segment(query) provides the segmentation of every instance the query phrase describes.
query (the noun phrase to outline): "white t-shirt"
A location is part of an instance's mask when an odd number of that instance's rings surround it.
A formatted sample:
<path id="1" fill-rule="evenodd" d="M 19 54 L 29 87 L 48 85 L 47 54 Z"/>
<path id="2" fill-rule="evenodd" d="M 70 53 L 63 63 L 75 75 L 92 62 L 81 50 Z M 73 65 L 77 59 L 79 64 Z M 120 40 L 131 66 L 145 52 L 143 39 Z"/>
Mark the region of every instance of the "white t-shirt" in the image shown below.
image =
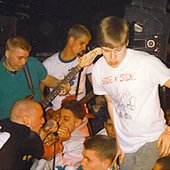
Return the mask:
<path id="1" fill-rule="evenodd" d="M 104 95 L 108 94 L 112 98 L 114 119 L 114 123 L 120 145 L 122 150 L 126 153 L 130 153 L 135 152 L 143 145 L 147 142 L 151 142 L 157 140 L 165 128 L 165 122 L 163 110 L 161 109 L 160 104 L 158 89 L 158 84 L 163 85 L 170 77 L 170 70 L 157 58 L 145 52 L 129 49 L 127 49 L 126 56 L 119 66 L 115 68 L 110 67 L 106 62 L 103 56 L 97 61 L 93 67 L 92 74 L 92 80 L 94 93 L 100 95 Z"/>
<path id="2" fill-rule="evenodd" d="M 46 59 L 43 63 L 43 64 L 46 68 L 49 75 L 53 76 L 59 79 L 63 79 L 71 70 L 73 67 L 77 66 L 78 62 L 77 58 L 76 58 L 72 60 L 67 61 L 63 61 L 60 56 L 60 52 L 56 53 L 52 56 Z M 61 106 L 61 101 L 65 98 L 70 95 L 75 95 L 77 86 L 78 74 L 70 81 L 71 89 L 67 95 L 68 96 L 57 96 L 52 102 L 54 111 L 60 108 Z M 86 67 L 84 68 L 81 74 L 81 77 L 80 82 L 78 95 L 77 99 L 79 100 L 83 98 L 85 96 L 86 92 L 85 84 L 86 80 L 86 75 L 91 73 L 91 69 L 92 65 L 88 67 Z"/>

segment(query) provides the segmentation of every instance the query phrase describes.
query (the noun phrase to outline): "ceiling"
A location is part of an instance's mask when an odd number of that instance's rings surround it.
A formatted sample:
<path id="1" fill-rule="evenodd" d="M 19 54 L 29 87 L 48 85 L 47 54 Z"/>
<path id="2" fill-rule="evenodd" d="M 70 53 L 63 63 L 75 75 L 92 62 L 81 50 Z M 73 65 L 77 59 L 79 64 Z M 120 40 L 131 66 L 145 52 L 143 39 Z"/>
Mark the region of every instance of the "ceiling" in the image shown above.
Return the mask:
<path id="1" fill-rule="evenodd" d="M 130 0 L 0 0 L 0 16 L 10 17 L 16 19 L 16 34 L 21 34 L 28 38 L 31 42 L 33 46 L 36 51 L 41 51 L 42 49 L 45 51 L 53 51 L 57 49 L 61 49 L 65 42 L 67 32 L 70 26 L 74 24 L 82 24 L 86 25 L 89 29 L 91 31 L 92 35 L 95 34 L 96 27 L 99 21 L 106 16 L 113 15 L 123 17 L 125 11 L 125 7 L 132 2 Z M 3 23 L 0 19 L 0 34 L 4 33 L 3 30 Z M 170 0 L 168 0 L 168 5 L 169 3 Z M 5 38 L 7 37 L 5 34 Z"/>

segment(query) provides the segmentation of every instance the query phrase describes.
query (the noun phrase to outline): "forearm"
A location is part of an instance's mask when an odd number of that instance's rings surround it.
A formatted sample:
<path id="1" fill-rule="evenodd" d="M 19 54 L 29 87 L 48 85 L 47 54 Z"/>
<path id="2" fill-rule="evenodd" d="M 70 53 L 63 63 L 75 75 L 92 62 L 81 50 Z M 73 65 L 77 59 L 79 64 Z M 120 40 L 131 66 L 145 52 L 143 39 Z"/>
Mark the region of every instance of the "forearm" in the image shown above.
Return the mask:
<path id="1" fill-rule="evenodd" d="M 51 88 L 54 88 L 62 81 L 50 75 L 47 75 L 45 79 L 41 81 L 43 84 L 44 85 Z"/>
<path id="2" fill-rule="evenodd" d="M 114 121 L 113 107 L 112 101 L 110 96 L 108 95 L 105 96 L 107 103 L 108 111 L 111 118 L 113 122 L 113 126 L 115 133 L 116 141 L 118 152 L 121 152 L 121 148 L 120 147 L 119 142 L 115 128 Z"/>

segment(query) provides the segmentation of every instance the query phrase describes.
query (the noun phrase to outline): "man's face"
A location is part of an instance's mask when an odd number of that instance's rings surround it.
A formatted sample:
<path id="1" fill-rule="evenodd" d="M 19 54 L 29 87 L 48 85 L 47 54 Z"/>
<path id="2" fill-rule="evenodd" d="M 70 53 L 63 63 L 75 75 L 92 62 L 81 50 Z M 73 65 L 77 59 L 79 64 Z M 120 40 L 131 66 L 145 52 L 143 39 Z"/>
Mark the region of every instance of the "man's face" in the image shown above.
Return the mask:
<path id="1" fill-rule="evenodd" d="M 116 138 L 115 129 L 114 131 L 113 121 L 111 119 L 107 119 L 107 120 L 104 124 L 106 131 L 108 135 L 109 136 L 113 138 Z"/>
<path id="2" fill-rule="evenodd" d="M 80 38 L 76 39 L 73 38 L 73 40 L 71 46 L 72 51 L 74 55 L 76 55 L 80 53 L 85 50 L 86 50 L 86 46 L 87 46 L 90 40 L 91 39 L 87 36 L 86 35 L 82 36 Z"/>
<path id="3" fill-rule="evenodd" d="M 17 49 L 11 49 L 6 51 L 5 53 L 8 64 L 11 69 L 11 70 L 15 71 L 19 71 L 26 63 L 28 59 L 29 55 L 29 51 L 24 50 L 20 48 L 15 48 Z"/>
<path id="4" fill-rule="evenodd" d="M 103 161 L 99 159 L 95 151 L 91 150 L 89 150 L 83 149 L 83 158 L 81 162 L 82 168 L 84 170 L 103 170 L 107 169 L 105 168 L 104 163 Z"/>
<path id="5" fill-rule="evenodd" d="M 29 122 L 28 127 L 30 127 L 32 131 L 33 131 L 39 134 L 40 130 L 45 122 L 45 120 L 43 116 L 43 111 L 41 107 L 37 105 L 37 107 L 32 109 L 31 111 L 32 113 L 30 117 L 29 115 Z"/>
<path id="6" fill-rule="evenodd" d="M 66 127 L 68 128 L 70 133 L 74 131 L 74 129 L 79 125 L 79 121 L 81 121 L 75 117 L 71 110 L 70 110 L 63 108 L 62 107 L 60 114 L 59 126 L 61 127 L 64 126 L 62 127 Z"/>
<path id="7" fill-rule="evenodd" d="M 101 50 L 102 48 L 102 53 L 108 65 L 109 65 L 114 68 L 119 66 L 119 65 L 122 61 L 124 58 L 126 54 L 126 46 L 124 46 L 122 47 L 113 49 L 106 47 L 102 47 Z"/>

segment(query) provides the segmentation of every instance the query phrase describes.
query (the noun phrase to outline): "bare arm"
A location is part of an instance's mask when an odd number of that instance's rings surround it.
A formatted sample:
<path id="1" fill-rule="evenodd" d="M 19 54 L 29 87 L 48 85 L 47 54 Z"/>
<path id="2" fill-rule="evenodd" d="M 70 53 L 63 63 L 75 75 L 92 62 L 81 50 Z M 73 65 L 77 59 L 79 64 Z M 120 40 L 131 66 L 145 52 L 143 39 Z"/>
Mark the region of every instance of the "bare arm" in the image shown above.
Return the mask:
<path id="1" fill-rule="evenodd" d="M 46 86 L 51 88 L 55 88 L 58 84 L 59 86 L 59 83 L 63 80 L 60 80 L 50 75 L 47 75 L 45 79 L 41 81 L 40 87 L 41 89 L 40 88 L 41 92 L 41 94 L 43 97 L 42 92 L 44 91 L 44 87 Z M 60 93 L 59 95 L 65 95 L 70 89 L 70 84 L 68 83 L 66 84 L 61 84 L 61 85 L 63 88 Z"/>
<path id="2" fill-rule="evenodd" d="M 115 132 L 116 136 L 117 150 L 116 157 L 115 155 L 115 160 L 113 162 L 114 167 L 117 167 L 117 162 L 116 161 L 118 158 L 119 156 L 119 160 L 121 164 L 124 160 L 124 154 L 121 149 L 119 143 L 117 136 L 117 135 Z M 113 109 L 113 105 L 111 97 L 109 95 L 105 95 L 106 101 L 107 101 L 108 111 L 111 118 L 113 122 L 113 127 L 116 133 L 116 131 L 114 126 L 114 122 Z"/>
<path id="3" fill-rule="evenodd" d="M 41 96 L 41 100 L 45 99 L 44 98 L 44 93 L 45 85 L 44 84 L 40 82 L 40 88 Z"/>
<path id="4" fill-rule="evenodd" d="M 50 75 L 47 75 L 45 79 L 40 82 L 45 86 L 52 88 L 54 88 L 62 81 Z"/>

